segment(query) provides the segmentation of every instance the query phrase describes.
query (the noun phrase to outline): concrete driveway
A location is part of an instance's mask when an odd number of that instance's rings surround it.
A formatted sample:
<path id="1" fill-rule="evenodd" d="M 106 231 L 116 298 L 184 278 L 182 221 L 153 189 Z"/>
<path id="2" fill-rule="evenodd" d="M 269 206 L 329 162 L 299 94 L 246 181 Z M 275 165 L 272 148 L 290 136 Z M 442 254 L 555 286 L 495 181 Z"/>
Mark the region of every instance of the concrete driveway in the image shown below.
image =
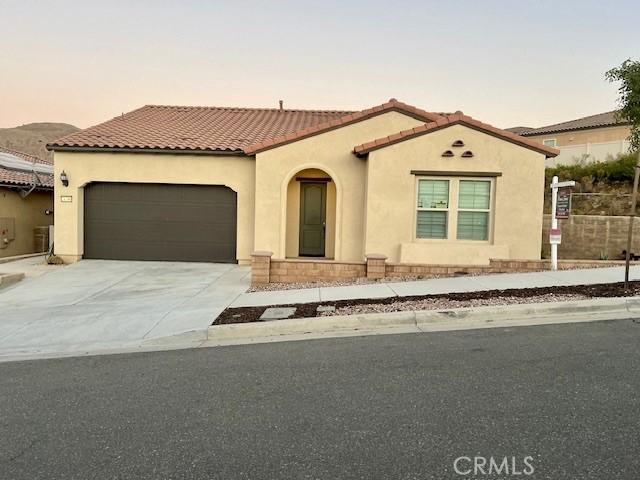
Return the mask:
<path id="1" fill-rule="evenodd" d="M 18 284 L 0 290 L 0 359 L 54 354 L 87 353 L 109 350 L 129 349 L 156 341 L 161 338 L 193 331 L 205 331 L 217 315 L 250 285 L 250 268 L 226 264 L 87 260 L 65 267 L 43 267 L 37 259 L 0 265 L 0 270 L 20 270 L 22 262 L 27 278 Z"/>

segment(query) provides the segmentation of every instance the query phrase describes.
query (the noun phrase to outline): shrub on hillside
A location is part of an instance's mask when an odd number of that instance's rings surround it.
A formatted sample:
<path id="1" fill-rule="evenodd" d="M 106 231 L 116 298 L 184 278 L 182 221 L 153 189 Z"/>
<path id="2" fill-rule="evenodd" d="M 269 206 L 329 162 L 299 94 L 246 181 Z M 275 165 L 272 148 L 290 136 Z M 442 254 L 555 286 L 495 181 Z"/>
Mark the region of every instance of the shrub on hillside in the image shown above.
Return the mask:
<path id="1" fill-rule="evenodd" d="M 591 191 L 594 185 L 603 184 L 633 184 L 634 168 L 637 162 L 637 153 L 628 153 L 630 154 L 621 155 L 614 160 L 589 163 L 581 163 L 573 165 L 563 165 L 551 168 L 547 168 L 545 174 L 546 186 L 550 184 L 551 178 L 555 175 L 559 176 L 560 181 L 567 180 L 574 180 L 580 183 L 581 190 Z"/>

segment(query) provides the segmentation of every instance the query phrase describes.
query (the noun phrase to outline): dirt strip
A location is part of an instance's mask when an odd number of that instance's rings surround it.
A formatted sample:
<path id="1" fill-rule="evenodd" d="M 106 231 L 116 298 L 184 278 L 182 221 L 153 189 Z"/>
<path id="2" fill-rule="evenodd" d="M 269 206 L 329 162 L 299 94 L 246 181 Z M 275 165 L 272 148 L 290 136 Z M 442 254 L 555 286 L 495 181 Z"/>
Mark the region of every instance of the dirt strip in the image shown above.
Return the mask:
<path id="1" fill-rule="evenodd" d="M 429 295 L 379 298 L 373 299 L 359 299 L 252 307 L 226 308 L 212 325 L 253 322 L 258 321 L 265 309 L 271 307 L 297 307 L 293 318 L 304 318 L 355 313 L 372 313 L 410 310 L 443 309 L 492 305 L 502 305 L 565 301 L 595 298 L 640 296 L 640 280 L 629 283 L 629 288 L 625 290 L 623 282 L 616 283 L 570 286 L 547 287 L 450 293 Z M 335 312 L 317 313 L 318 306 L 335 306 Z"/>

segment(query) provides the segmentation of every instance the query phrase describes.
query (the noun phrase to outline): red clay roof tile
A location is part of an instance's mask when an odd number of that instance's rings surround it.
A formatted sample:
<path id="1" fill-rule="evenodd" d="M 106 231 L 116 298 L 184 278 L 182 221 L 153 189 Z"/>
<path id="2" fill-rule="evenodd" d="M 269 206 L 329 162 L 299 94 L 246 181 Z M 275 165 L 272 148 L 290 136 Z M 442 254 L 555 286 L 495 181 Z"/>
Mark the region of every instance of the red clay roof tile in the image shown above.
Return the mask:
<path id="1" fill-rule="evenodd" d="M 363 120 L 388 111 L 399 111 L 414 117 L 422 121 L 432 122 L 442 118 L 441 115 L 423 110 L 407 104 L 398 101 L 393 98 L 386 103 L 367 109 L 357 112 L 349 113 L 339 118 L 333 119 L 326 122 L 312 126 L 303 131 L 294 132 L 293 136 L 282 136 L 271 139 L 267 141 L 258 142 L 244 149 L 245 153 L 249 154 L 253 154 L 281 145 L 297 140 L 322 133 L 337 127 Z"/>
<path id="2" fill-rule="evenodd" d="M 306 128 L 348 115 L 350 111 L 322 110 L 290 110 L 250 108 L 196 107 L 148 105 L 114 118 L 108 121 L 64 137 L 49 144 L 48 148 L 52 150 L 60 150 L 71 147 L 84 148 L 115 148 L 161 150 L 238 152 L 242 153 L 244 148 L 253 143 L 266 141 L 273 138 L 299 131 Z"/>

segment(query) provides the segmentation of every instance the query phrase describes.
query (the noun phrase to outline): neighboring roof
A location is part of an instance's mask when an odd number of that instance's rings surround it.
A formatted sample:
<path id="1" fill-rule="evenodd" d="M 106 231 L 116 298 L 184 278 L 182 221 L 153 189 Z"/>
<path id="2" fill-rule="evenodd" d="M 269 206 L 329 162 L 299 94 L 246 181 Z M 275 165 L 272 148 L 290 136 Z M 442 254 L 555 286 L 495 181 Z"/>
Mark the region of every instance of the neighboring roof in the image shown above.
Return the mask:
<path id="1" fill-rule="evenodd" d="M 519 133 L 524 136 L 528 136 L 577 130 L 606 127 L 618 125 L 625 125 L 629 123 L 625 121 L 621 121 L 616 118 L 616 111 L 610 111 L 573 120 L 546 126 L 537 128 L 530 129 L 525 132 Z"/>
<path id="2" fill-rule="evenodd" d="M 82 149 L 121 149 L 240 153 L 249 145 L 330 121 L 339 119 L 353 112 L 330 110 L 302 110 L 251 108 L 200 107 L 148 105 L 103 123 L 66 136 L 47 145 L 49 150 Z"/>
<path id="3" fill-rule="evenodd" d="M 51 162 L 32 155 L 0 147 L 0 185 L 14 185 L 17 187 L 29 187 L 34 186 L 40 189 L 49 189 L 53 188 L 53 170 Z"/>
<path id="4" fill-rule="evenodd" d="M 521 135 L 525 132 L 533 129 L 533 127 L 519 126 L 515 127 L 506 128 L 505 130 L 512 133 L 516 134 Z"/>
<path id="5" fill-rule="evenodd" d="M 53 165 L 53 162 L 51 160 L 33 155 L 28 153 L 22 152 L 4 147 L 0 146 L 0 152 L 13 155 L 17 157 L 32 163 L 36 163 L 49 165 Z"/>
<path id="6" fill-rule="evenodd" d="M 315 125 L 308 128 L 256 143 L 244 149 L 247 154 L 253 154 L 285 144 L 299 140 L 360 121 L 391 111 L 398 111 L 413 117 L 421 121 L 431 122 L 443 118 L 442 115 L 425 111 L 391 98 L 388 102 L 368 109 L 357 112 L 352 112 L 340 118 L 334 119 L 324 123 Z"/>
<path id="7" fill-rule="evenodd" d="M 450 126 L 460 124 L 472 128 L 544 154 L 549 157 L 555 157 L 561 152 L 554 148 L 546 146 L 537 141 L 524 138 L 516 134 L 497 128 L 474 119 L 459 112 L 442 117 L 434 122 L 429 123 L 385 137 L 354 147 L 353 151 L 356 155 L 361 156 L 378 149 L 413 138 L 439 130 Z"/>

